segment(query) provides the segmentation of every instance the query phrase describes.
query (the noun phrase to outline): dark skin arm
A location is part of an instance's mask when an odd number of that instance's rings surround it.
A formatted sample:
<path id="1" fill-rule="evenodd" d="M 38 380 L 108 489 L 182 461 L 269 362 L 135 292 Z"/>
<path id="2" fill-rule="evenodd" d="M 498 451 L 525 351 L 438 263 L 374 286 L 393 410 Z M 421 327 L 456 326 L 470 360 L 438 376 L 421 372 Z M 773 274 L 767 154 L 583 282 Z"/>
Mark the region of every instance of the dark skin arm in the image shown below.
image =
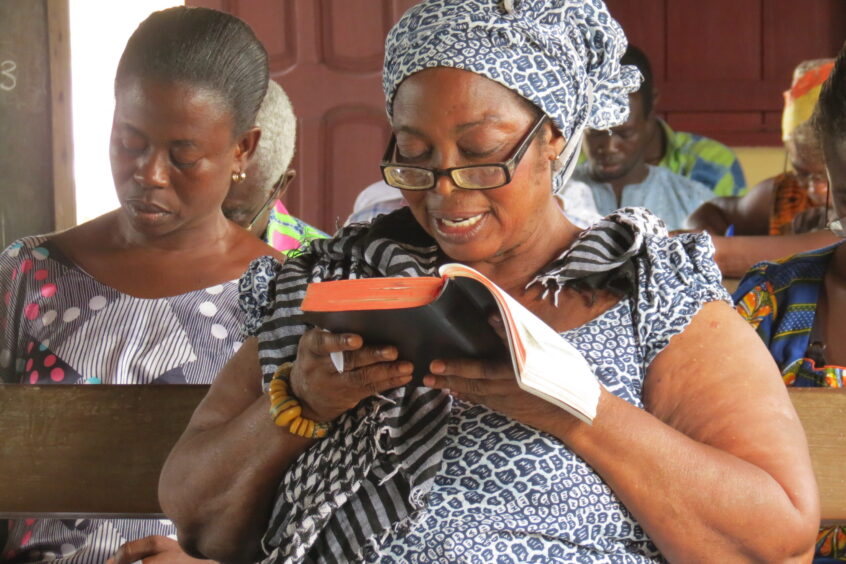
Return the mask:
<path id="1" fill-rule="evenodd" d="M 820 248 L 833 244 L 839 240 L 834 234 L 827 230 L 792 235 L 770 236 L 712 237 L 716 251 L 715 259 L 724 277 L 731 278 L 740 278 L 745 275 L 749 268 L 758 262 L 777 259 L 798 253 Z"/>
<path id="2" fill-rule="evenodd" d="M 770 215 L 773 204 L 773 179 L 767 179 L 752 188 L 743 197 L 719 197 L 704 203 L 689 216 L 686 223 L 689 229 L 697 231 L 706 231 L 713 235 L 724 235 L 730 225 L 734 225 L 734 235 L 767 235 L 769 231 L 769 225 Z"/>
<path id="3" fill-rule="evenodd" d="M 130 564 L 141 561 L 145 564 L 216 564 L 212 561 L 196 559 L 183 552 L 177 541 L 161 535 L 154 535 L 124 543 L 117 552 L 105 564 Z"/>
<path id="4" fill-rule="evenodd" d="M 449 389 L 472 402 L 481 403 L 555 436 L 586 460 L 602 477 L 631 512 L 670 562 L 807 562 L 811 557 L 819 521 L 818 496 L 803 431 L 772 359 L 758 337 L 725 303 L 705 304 L 683 333 L 676 335 L 650 366 L 644 388 L 644 411 L 603 390 L 593 425 L 586 425 L 556 407 L 518 388 L 509 367 L 474 361 L 434 361 L 426 384 Z"/>
<path id="5" fill-rule="evenodd" d="M 264 533 L 280 478 L 289 465 L 315 441 L 295 436 L 274 424 L 268 412 L 269 400 L 262 392 L 256 339 L 247 340 L 217 378 L 165 463 L 160 480 L 159 496 L 162 507 L 178 528 L 180 543 L 188 554 L 212 558 L 230 563 L 254 562 L 264 557 L 259 542 Z M 366 397 L 408 383 L 411 379 L 412 366 L 407 362 L 395 362 L 397 353 L 394 347 L 363 347 L 362 337 L 311 330 L 302 335 L 291 380 L 293 391 L 302 403 L 304 416 L 320 421 L 332 421 Z M 345 351 L 345 373 L 338 374 L 328 355 L 335 351 Z"/>

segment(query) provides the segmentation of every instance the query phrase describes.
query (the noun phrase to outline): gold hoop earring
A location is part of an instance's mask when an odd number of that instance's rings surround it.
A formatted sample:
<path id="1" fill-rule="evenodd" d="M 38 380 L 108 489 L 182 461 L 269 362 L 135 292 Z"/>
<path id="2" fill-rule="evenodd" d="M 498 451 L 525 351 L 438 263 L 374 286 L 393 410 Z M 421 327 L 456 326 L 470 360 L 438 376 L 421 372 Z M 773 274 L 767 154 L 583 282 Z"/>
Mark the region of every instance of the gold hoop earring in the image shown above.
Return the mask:
<path id="1" fill-rule="evenodd" d="M 242 171 L 238 172 L 233 172 L 231 176 L 232 182 L 233 182 L 237 184 L 242 183 L 246 178 L 246 172 Z"/>

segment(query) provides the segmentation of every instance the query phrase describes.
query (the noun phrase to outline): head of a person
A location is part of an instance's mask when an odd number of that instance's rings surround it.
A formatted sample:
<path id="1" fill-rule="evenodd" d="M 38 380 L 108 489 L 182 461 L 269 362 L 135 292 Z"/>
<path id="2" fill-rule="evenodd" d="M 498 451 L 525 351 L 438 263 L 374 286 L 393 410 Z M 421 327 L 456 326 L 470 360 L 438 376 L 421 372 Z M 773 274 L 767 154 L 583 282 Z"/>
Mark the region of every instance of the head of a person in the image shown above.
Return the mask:
<path id="1" fill-rule="evenodd" d="M 263 235 L 267 225 L 270 211 L 274 202 L 282 196 L 293 173 L 288 171 L 295 150 L 296 134 L 296 118 L 289 99 L 279 84 L 270 79 L 266 94 L 255 120 L 256 125 L 261 129 L 261 135 L 258 145 L 245 171 L 246 175 L 244 179 L 233 180 L 228 194 L 223 204 L 223 213 L 229 219 L 259 236 Z"/>
<path id="2" fill-rule="evenodd" d="M 628 92 L 637 88 L 637 72 L 618 63 L 626 44 L 622 31 L 599 1 L 502 2 L 497 0 L 426 0 L 408 11 L 387 36 L 383 79 L 387 108 L 394 134 L 384 157 L 383 174 L 387 183 L 401 189 L 415 218 L 451 259 L 466 262 L 504 259 L 545 236 L 543 220 L 553 212 L 561 216 L 553 198 L 553 189 L 562 186 L 576 160 L 581 133 L 585 127 L 610 127 L 626 120 Z"/>
<path id="3" fill-rule="evenodd" d="M 634 183 L 642 177 L 645 165 L 645 154 L 650 140 L 655 131 L 653 76 L 650 63 L 644 52 L 630 44 L 621 60 L 622 64 L 635 66 L 643 77 L 639 90 L 629 95 L 629 116 L 625 123 L 605 130 L 591 129 L 586 132 L 584 146 L 590 173 L 595 180 L 602 182 L 614 182 L 623 185 Z"/>
<path id="4" fill-rule="evenodd" d="M 821 89 L 814 116 L 813 121 L 820 136 L 831 193 L 832 200 L 838 217 L 843 218 L 846 214 L 846 45 L 845 43 L 835 62 L 828 78 Z"/>
<path id="5" fill-rule="evenodd" d="M 115 80 L 116 103 L 110 145 L 111 166 L 118 196 L 130 226 L 152 235 L 161 235 L 209 221 L 225 222 L 220 208 L 232 180 L 244 172 L 260 136 L 254 119 L 267 89 L 268 73 L 266 52 L 249 27 L 235 16 L 204 8 L 176 7 L 151 14 L 130 37 L 119 62 Z"/>
<path id="6" fill-rule="evenodd" d="M 830 74 L 834 63 L 833 59 L 817 59 L 802 62 L 795 68 L 790 89 L 784 92 L 785 102 L 782 119 L 782 138 L 792 168 L 799 179 L 808 186 L 810 195 L 817 205 L 825 204 L 828 186 L 826 177 L 824 159 L 818 131 L 811 118 L 823 84 Z"/>

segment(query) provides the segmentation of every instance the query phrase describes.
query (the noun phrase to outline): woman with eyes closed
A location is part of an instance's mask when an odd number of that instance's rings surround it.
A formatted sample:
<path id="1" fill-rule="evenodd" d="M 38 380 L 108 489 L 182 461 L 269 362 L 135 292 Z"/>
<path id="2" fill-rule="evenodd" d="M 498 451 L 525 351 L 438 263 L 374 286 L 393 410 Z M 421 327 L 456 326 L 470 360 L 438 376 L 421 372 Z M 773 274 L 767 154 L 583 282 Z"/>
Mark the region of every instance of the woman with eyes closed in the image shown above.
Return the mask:
<path id="1" fill-rule="evenodd" d="M 0 332 L 0 373 L 4 382 L 30 384 L 208 384 L 241 345 L 244 316 L 238 302 L 238 280 L 251 263 L 259 268 L 275 268 L 277 253 L 252 234 L 224 218 L 220 207 L 233 181 L 243 181 L 243 173 L 260 136 L 254 120 L 268 85 L 267 54 L 248 26 L 236 18 L 213 10 L 177 8 L 151 14 L 131 36 L 120 61 L 115 80 L 115 110 L 110 145 L 111 166 L 121 208 L 65 232 L 23 238 L 0 254 L 3 328 Z M 177 547 L 174 525 L 162 520 L 76 520 L 22 519 L 12 523 L 2 559 L 9 562 L 104 562 L 122 547 L 115 562 L 193 560 Z"/>
<path id="2" fill-rule="evenodd" d="M 813 550 L 818 500 L 804 436 L 769 353 L 729 305 L 707 234 L 669 237 L 658 219 L 643 209 L 622 209 L 581 232 L 566 220 L 553 195 L 571 170 L 583 128 L 607 129 L 627 120 L 628 93 L 638 88 L 638 72 L 618 63 L 627 45 L 621 30 L 598 0 L 505 1 L 483 0 L 428 0 L 409 10 L 387 37 L 383 82 L 393 134 L 381 168 L 386 182 L 402 189 L 409 206 L 367 224 L 351 225 L 284 264 L 271 288 L 257 299 L 246 326 L 253 335 L 225 367 L 166 462 L 160 482 L 160 500 L 187 551 L 230 562 L 535 562 L 786 561 L 807 559 Z M 410 386 L 412 366 L 391 347 L 371 347 L 357 335 L 328 333 L 301 323 L 299 307 L 309 281 L 383 276 L 437 276 L 437 265 L 457 260 L 481 271 L 542 319 L 582 353 L 601 385 L 592 426 L 516 386 L 511 366 L 491 359 L 438 359 L 431 363 L 421 386 Z M 340 373 L 331 353 L 344 355 Z M 576 378 L 562 369 L 556 377 Z"/>

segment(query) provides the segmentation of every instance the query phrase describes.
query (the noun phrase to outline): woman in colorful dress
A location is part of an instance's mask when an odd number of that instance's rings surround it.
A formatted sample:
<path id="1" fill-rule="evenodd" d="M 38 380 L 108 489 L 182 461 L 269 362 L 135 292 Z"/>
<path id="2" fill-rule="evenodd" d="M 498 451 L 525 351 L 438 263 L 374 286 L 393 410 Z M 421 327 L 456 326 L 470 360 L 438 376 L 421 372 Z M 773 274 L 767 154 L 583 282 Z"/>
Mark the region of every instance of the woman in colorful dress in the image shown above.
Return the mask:
<path id="1" fill-rule="evenodd" d="M 818 59 L 801 62 L 795 69 L 791 86 L 784 94 L 785 104 L 782 117 L 782 137 L 791 169 L 766 180 L 751 188 L 745 196 L 716 198 L 700 206 L 688 219 L 689 228 L 706 230 L 713 235 L 723 235 L 730 226 L 734 235 L 786 235 L 824 228 L 828 188 L 819 136 L 810 119 L 822 85 L 830 74 L 833 64 L 833 59 Z"/>
<path id="2" fill-rule="evenodd" d="M 740 284 L 734 296 L 738 311 L 755 329 L 769 349 L 782 373 L 785 384 L 789 386 L 842 388 L 846 382 L 846 334 L 840 321 L 846 311 L 846 246 L 838 243 L 825 248 L 796 255 L 779 261 L 762 263 L 753 267 Z M 840 218 L 846 217 L 846 44 L 820 94 L 814 121 L 822 140 L 834 208 Z M 846 560 L 846 528 L 831 527 L 820 530 L 816 546 L 816 557 Z M 846 237 L 841 218 L 831 224 L 831 228 L 838 237 Z"/>
<path id="3" fill-rule="evenodd" d="M 159 497 L 188 551 L 229 562 L 525 562 L 796 561 L 810 556 L 819 515 L 817 494 L 803 431 L 766 348 L 730 305 L 705 234 L 668 237 L 663 223 L 643 209 L 622 210 L 582 231 L 566 220 L 552 193 L 571 172 L 584 128 L 607 129 L 625 121 L 629 94 L 639 86 L 637 70 L 618 64 L 627 44 L 621 29 L 598 0 L 505 1 L 485 0 L 428 0 L 408 10 L 387 37 L 383 84 L 394 134 L 382 163 L 385 181 L 402 189 L 409 206 L 365 224 L 347 226 L 333 238 L 313 242 L 309 252 L 286 262 L 270 285 L 260 272 L 247 273 L 243 284 L 254 305 L 248 326 L 253 335 L 223 370 L 164 466 Z M 459 262 L 475 267 L 548 324 L 583 355 L 599 383 L 592 426 L 518 387 L 510 364 L 493 359 L 443 359 L 432 362 L 421 386 L 409 386 L 413 367 L 390 346 L 369 346 L 357 335 L 328 333 L 302 324 L 298 310 L 308 282 L 380 276 L 434 276 L 444 262 Z M 560 370 L 560 379 L 580 377 Z"/>
<path id="4" fill-rule="evenodd" d="M 254 120 L 268 84 L 267 54 L 248 26 L 236 18 L 213 10 L 179 8 L 153 13 L 131 36 L 120 61 L 115 81 L 116 104 L 109 152 L 120 208 L 62 233 L 26 237 L 10 245 L 0 256 L 0 293 L 5 297 L 0 308 L 0 374 L 3 382 L 25 384 L 208 384 L 241 345 L 244 314 L 238 303 L 238 280 L 250 264 L 266 255 L 278 255 L 258 238 L 225 218 L 220 208 L 233 179 L 241 181 L 260 134 Z M 60 562 L 103 563 L 128 541 L 125 557 L 130 562 L 157 554 L 168 562 L 192 560 L 178 548 L 172 523 L 155 519 L 99 520 L 22 519 L 11 524 L 3 562 Z"/>

